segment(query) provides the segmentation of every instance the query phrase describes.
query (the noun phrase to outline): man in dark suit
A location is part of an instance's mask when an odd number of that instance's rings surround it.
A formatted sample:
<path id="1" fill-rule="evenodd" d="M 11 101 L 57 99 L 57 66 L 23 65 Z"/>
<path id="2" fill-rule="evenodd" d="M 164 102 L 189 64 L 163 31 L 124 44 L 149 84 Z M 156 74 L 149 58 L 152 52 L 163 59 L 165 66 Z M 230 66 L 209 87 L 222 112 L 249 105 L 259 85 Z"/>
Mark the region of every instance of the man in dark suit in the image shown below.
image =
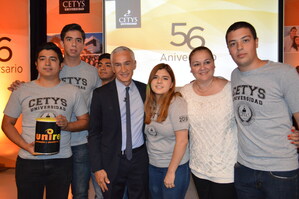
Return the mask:
<path id="1" fill-rule="evenodd" d="M 128 190 L 128 195 L 130 199 L 139 199 L 148 198 L 148 157 L 144 140 L 144 109 L 143 105 L 145 98 L 146 88 L 145 84 L 132 80 L 133 72 L 136 67 L 136 61 L 132 50 L 124 46 L 120 46 L 113 50 L 111 54 L 111 58 L 112 68 L 116 75 L 116 79 L 101 87 L 94 90 L 93 96 L 91 104 L 90 121 L 89 138 L 88 138 L 92 170 L 95 174 L 98 183 L 102 190 L 105 199 L 121 199 L 124 194 L 125 186 Z M 130 115 L 126 116 L 127 109 L 126 104 L 129 101 L 130 109 Z M 131 120 L 129 131 L 127 121 Z M 131 147 L 126 146 L 129 142 Z M 129 141 L 126 137 L 131 138 Z"/>

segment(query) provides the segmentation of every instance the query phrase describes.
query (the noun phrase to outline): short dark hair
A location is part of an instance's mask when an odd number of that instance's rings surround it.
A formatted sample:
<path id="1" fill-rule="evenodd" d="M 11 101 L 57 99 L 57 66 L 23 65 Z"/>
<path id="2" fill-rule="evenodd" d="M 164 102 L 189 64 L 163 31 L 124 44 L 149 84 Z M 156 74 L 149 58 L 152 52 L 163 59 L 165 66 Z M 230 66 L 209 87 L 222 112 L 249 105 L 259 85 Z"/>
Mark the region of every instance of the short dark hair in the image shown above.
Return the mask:
<path id="1" fill-rule="evenodd" d="M 238 22 L 233 23 L 228 29 L 227 29 L 225 37 L 226 41 L 227 45 L 228 44 L 227 37 L 230 32 L 237 30 L 241 28 L 248 28 L 251 32 L 253 36 L 254 39 L 257 39 L 257 36 L 255 28 L 249 23 L 244 21 L 240 21 Z"/>
<path id="2" fill-rule="evenodd" d="M 110 57 L 111 57 L 109 53 L 104 53 L 100 55 L 98 59 L 98 61 L 101 61 L 103 59 L 109 59 L 110 61 Z"/>
<path id="3" fill-rule="evenodd" d="M 68 24 L 64 26 L 61 32 L 60 37 L 62 41 L 64 40 L 65 36 L 68 31 L 75 31 L 75 30 L 80 32 L 82 36 L 83 40 L 84 43 L 86 37 L 85 34 L 84 30 L 82 28 L 79 24 L 73 23 L 72 24 Z"/>
<path id="4" fill-rule="evenodd" d="M 57 54 L 59 61 L 60 65 L 63 61 L 63 56 L 61 51 L 59 47 L 52 42 L 48 42 L 38 48 L 36 55 L 36 59 L 35 59 L 37 62 L 39 55 L 39 53 L 43 50 L 53 50 Z"/>
<path id="5" fill-rule="evenodd" d="M 290 33 L 292 30 L 296 30 L 297 32 L 297 28 L 294 26 L 290 29 Z"/>
<path id="6" fill-rule="evenodd" d="M 211 50 L 207 47 L 203 46 L 199 46 L 199 47 L 194 48 L 189 55 L 189 63 L 191 66 L 191 59 L 194 54 L 195 53 L 201 51 L 207 51 L 209 53 L 213 60 L 215 60 L 214 56 Z"/>

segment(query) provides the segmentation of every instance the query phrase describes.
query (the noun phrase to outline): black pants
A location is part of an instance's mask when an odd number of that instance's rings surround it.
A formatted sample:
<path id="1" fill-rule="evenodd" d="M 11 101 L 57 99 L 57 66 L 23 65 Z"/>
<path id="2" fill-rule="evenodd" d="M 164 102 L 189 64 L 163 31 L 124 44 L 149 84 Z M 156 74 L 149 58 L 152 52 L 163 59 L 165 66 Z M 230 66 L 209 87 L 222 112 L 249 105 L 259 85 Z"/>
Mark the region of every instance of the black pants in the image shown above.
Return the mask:
<path id="1" fill-rule="evenodd" d="M 16 164 L 16 179 L 18 194 L 18 199 L 43 199 L 44 188 L 46 188 L 46 199 L 67 199 L 71 180 L 72 172 L 72 158 L 60 159 L 36 160 L 23 159 L 18 156 Z"/>
<path id="2" fill-rule="evenodd" d="M 148 167 L 149 163 L 146 148 L 144 145 L 141 149 L 135 152 L 133 150 L 133 157 L 131 160 L 127 160 L 125 155 L 120 155 L 120 161 L 117 173 L 117 177 L 108 185 L 108 191 L 102 193 L 105 199 L 123 199 L 125 187 L 127 187 L 127 191 L 129 199 L 149 199 L 148 172 Z"/>
<path id="3" fill-rule="evenodd" d="M 200 199 L 236 199 L 236 193 L 234 185 L 234 183 L 216 183 L 208 180 L 197 178 L 193 173 L 192 176 L 198 195 Z"/>

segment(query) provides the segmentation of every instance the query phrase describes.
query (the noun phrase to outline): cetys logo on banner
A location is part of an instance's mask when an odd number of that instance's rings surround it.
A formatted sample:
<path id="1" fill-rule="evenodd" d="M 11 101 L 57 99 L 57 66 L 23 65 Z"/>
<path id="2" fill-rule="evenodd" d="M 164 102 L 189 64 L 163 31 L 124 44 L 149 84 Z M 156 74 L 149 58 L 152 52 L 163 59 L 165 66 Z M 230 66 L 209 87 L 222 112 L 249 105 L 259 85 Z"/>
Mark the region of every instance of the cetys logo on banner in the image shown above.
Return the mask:
<path id="1" fill-rule="evenodd" d="M 89 13 L 90 11 L 90 0 L 60 0 L 59 3 L 59 14 L 64 14 L 81 13 Z"/>
<path id="2" fill-rule="evenodd" d="M 141 26 L 141 9 L 140 0 L 117 0 L 115 1 L 116 11 L 116 28 L 140 28 Z"/>

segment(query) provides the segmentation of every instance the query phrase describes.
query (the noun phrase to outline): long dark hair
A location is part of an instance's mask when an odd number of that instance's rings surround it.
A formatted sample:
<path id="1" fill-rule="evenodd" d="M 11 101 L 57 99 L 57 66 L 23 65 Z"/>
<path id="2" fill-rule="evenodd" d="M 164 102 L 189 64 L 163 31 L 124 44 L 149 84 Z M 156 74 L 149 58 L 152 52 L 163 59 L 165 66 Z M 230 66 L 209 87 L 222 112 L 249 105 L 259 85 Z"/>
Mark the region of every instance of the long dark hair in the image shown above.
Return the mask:
<path id="1" fill-rule="evenodd" d="M 297 52 L 298 50 L 298 46 L 295 41 L 297 37 L 298 39 L 299 37 L 299 36 L 294 36 L 292 46 L 295 50 L 296 49 Z"/>

